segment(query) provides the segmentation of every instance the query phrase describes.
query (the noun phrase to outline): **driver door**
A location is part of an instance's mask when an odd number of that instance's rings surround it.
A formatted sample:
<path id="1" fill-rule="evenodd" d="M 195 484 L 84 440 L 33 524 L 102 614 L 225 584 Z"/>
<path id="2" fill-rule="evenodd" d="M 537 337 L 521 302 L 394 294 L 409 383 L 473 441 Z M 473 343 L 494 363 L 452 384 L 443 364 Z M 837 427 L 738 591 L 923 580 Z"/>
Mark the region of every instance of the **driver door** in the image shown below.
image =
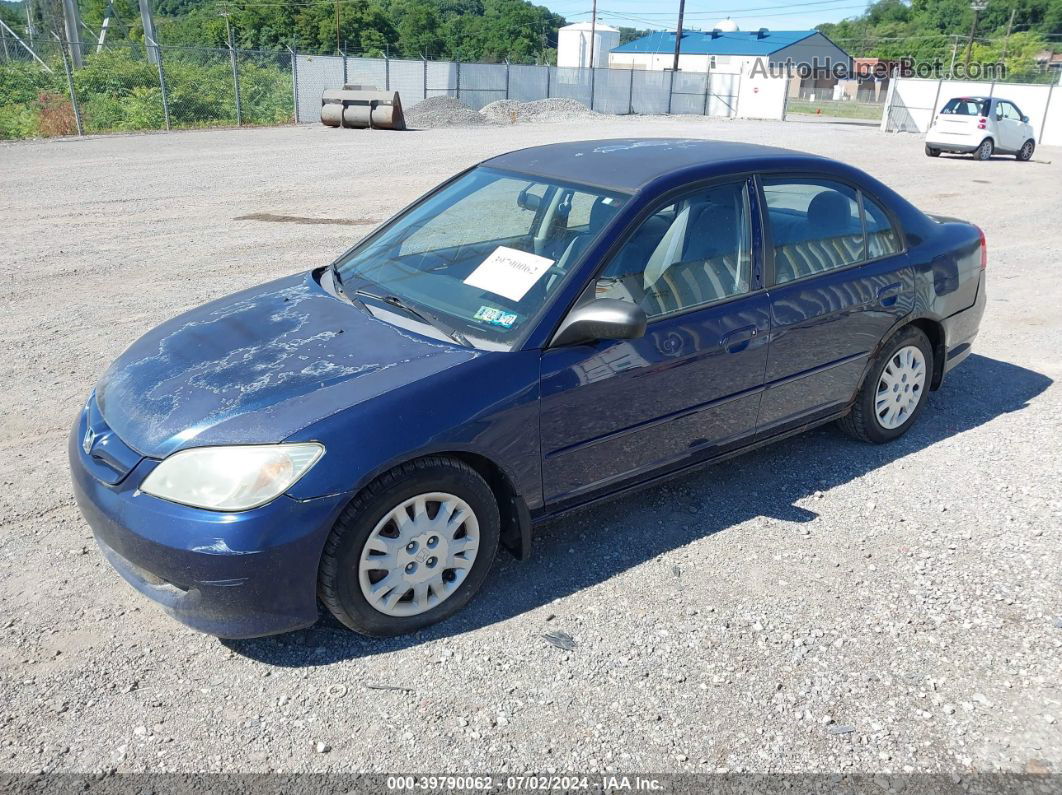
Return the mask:
<path id="1" fill-rule="evenodd" d="M 599 341 L 544 350 L 541 363 L 541 437 L 544 497 L 548 504 L 578 503 L 603 490 L 710 457 L 737 446 L 754 433 L 765 369 L 770 322 L 769 300 L 760 287 L 758 261 L 759 234 L 754 192 L 746 180 L 737 180 L 701 188 L 666 201 L 637 223 L 581 299 L 608 297 L 639 303 L 650 318 L 645 335 L 639 339 Z"/>

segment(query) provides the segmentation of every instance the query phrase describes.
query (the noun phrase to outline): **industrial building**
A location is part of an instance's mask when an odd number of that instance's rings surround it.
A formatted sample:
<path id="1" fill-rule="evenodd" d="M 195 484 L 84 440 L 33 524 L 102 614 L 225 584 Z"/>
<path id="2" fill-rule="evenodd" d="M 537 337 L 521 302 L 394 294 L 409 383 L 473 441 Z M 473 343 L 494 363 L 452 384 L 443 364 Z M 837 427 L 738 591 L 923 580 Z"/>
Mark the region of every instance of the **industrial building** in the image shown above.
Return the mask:
<path id="1" fill-rule="evenodd" d="M 764 66 L 792 64 L 813 66 L 817 64 L 822 68 L 840 63 L 847 69 L 851 64 L 850 55 L 816 30 L 790 31 L 774 31 L 763 28 L 753 31 L 741 31 L 731 20 L 722 20 L 712 31 L 683 31 L 678 69 L 684 71 L 747 74 L 758 60 Z M 672 69 L 674 62 L 675 32 L 657 31 L 612 49 L 608 57 L 608 66 L 619 69 L 654 70 Z"/>
<path id="2" fill-rule="evenodd" d="M 590 67 L 591 49 L 593 53 L 593 67 L 604 68 L 610 67 L 610 52 L 620 44 L 620 33 L 618 29 L 599 22 L 594 26 L 589 22 L 580 22 L 561 27 L 558 32 L 557 67 L 581 68 Z"/>

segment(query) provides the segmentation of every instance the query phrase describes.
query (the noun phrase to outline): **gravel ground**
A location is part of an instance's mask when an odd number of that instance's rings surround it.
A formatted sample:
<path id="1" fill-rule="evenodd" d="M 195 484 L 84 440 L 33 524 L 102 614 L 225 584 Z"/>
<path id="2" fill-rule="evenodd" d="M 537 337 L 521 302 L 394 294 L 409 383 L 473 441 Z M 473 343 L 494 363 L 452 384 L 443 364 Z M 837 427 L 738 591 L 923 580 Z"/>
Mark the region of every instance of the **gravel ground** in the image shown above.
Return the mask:
<path id="1" fill-rule="evenodd" d="M 0 271 L 4 284 L 0 484 L 0 771 L 534 770 L 899 772 L 1062 771 L 1062 458 L 1058 452 L 1062 423 L 1062 290 L 1055 266 L 1062 260 L 1062 150 L 1041 149 L 1036 163 L 923 157 L 921 141 L 848 124 L 599 117 L 596 121 L 401 133 L 299 128 L 191 132 L 0 145 Z M 777 144 L 836 156 L 867 169 L 931 212 L 964 216 L 984 226 L 990 246 L 988 309 L 975 355 L 950 377 L 908 436 L 884 448 L 856 444 L 827 427 L 543 528 L 531 560 L 520 564 L 503 553 L 480 596 L 458 618 L 415 636 L 386 641 L 358 638 L 329 621 L 283 637 L 227 644 L 180 627 L 124 584 L 101 559 L 69 493 L 65 434 L 96 378 L 118 352 L 161 319 L 226 293 L 321 264 L 436 182 L 484 157 L 515 147 L 559 140 L 630 135 L 703 136 Z M 574 650 L 557 649 L 542 636 L 559 630 L 574 637 Z"/>

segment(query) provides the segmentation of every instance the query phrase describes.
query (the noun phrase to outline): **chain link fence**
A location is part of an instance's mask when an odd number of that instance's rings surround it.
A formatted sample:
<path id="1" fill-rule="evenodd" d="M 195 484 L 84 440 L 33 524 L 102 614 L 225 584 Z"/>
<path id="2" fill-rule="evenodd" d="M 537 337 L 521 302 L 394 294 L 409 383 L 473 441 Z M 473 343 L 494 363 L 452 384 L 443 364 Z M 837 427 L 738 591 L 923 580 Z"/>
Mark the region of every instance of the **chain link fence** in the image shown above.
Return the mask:
<path id="1" fill-rule="evenodd" d="M 298 53 L 293 50 L 271 51 L 116 43 L 98 51 L 96 42 L 80 42 L 83 64 L 74 69 L 68 43 L 38 39 L 31 47 L 9 40 L 6 53 L 0 53 L 0 138 L 8 138 L 318 122 L 323 90 L 355 83 L 399 92 L 406 109 L 430 97 L 449 96 L 476 110 L 502 98 L 526 101 L 558 97 L 576 100 L 599 112 L 611 114 L 689 114 L 730 117 L 735 115 L 741 76 L 735 74 L 576 68 L 507 64 L 488 64 Z"/>
<path id="2" fill-rule="evenodd" d="M 322 91 L 349 83 L 371 85 L 383 90 L 398 91 L 406 109 L 429 97 L 449 96 L 476 110 L 500 99 L 530 101 L 548 98 L 569 98 L 580 102 L 598 112 L 612 114 L 662 114 L 675 113 L 730 117 L 735 115 L 741 78 L 739 74 L 656 71 L 598 68 L 560 68 L 546 65 L 488 64 L 441 61 L 310 55 L 299 54 L 296 59 L 298 104 L 297 121 L 309 123 L 319 119 Z"/>
<path id="3" fill-rule="evenodd" d="M 0 138 L 20 138 L 80 134 L 294 123 L 295 113 L 292 56 L 287 52 L 122 44 L 98 51 L 96 42 L 80 42 L 84 65 L 73 69 L 69 43 L 39 39 L 31 47 L 8 41 L 7 58 L 0 52 Z"/>

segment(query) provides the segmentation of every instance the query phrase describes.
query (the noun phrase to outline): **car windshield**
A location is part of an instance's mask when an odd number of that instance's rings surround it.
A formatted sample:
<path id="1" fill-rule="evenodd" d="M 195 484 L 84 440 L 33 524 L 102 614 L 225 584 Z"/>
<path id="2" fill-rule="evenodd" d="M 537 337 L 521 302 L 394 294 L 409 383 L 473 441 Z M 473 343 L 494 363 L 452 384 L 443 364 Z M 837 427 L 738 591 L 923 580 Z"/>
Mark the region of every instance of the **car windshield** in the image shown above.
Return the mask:
<path id="1" fill-rule="evenodd" d="M 988 114 L 988 101 L 979 99 L 969 98 L 953 98 L 946 103 L 941 112 L 945 115 L 984 116 Z"/>
<path id="2" fill-rule="evenodd" d="M 527 177 L 480 166 L 455 179 L 372 235 L 335 263 L 343 291 L 377 307 L 376 296 L 392 305 L 405 305 L 407 313 L 459 332 L 453 337 L 473 341 L 480 348 L 509 349 L 542 308 L 585 249 L 624 203 L 625 197 L 592 188 Z"/>

